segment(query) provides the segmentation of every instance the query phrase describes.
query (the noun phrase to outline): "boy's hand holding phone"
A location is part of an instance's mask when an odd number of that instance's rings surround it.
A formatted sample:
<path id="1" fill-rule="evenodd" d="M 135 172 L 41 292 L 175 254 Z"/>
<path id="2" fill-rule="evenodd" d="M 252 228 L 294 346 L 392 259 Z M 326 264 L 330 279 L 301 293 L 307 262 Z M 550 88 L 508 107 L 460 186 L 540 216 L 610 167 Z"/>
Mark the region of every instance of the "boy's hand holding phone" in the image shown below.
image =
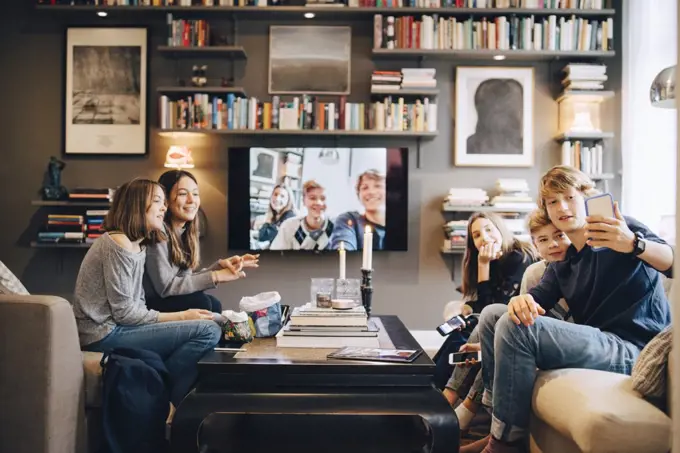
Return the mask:
<path id="1" fill-rule="evenodd" d="M 634 248 L 635 234 L 629 229 L 625 220 L 621 214 L 618 206 L 618 202 L 615 202 L 613 208 L 614 217 L 607 217 L 597 214 L 590 215 L 586 217 L 586 230 L 584 235 L 587 239 L 587 245 L 594 247 L 605 247 L 618 252 L 625 253 L 631 253 Z"/>

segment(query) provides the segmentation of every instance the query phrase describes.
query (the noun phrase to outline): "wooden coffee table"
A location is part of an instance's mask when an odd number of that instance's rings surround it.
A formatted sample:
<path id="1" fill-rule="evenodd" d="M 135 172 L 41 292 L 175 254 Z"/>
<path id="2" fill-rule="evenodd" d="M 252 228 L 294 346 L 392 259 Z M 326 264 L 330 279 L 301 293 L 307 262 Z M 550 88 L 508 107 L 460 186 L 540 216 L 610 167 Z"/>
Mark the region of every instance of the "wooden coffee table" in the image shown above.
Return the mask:
<path id="1" fill-rule="evenodd" d="M 432 384 L 435 365 L 424 352 L 412 364 L 335 360 L 327 360 L 326 355 L 333 349 L 276 348 L 274 339 L 256 339 L 247 346 L 247 352 L 238 353 L 210 352 L 199 363 L 199 378 L 197 386 L 178 407 L 171 428 L 171 450 L 176 453 L 211 452 L 271 452 L 283 451 L 335 453 L 430 451 L 436 453 L 459 452 L 459 434 L 457 417 L 444 397 Z M 422 349 L 397 316 L 378 316 L 394 347 L 402 349 Z"/>

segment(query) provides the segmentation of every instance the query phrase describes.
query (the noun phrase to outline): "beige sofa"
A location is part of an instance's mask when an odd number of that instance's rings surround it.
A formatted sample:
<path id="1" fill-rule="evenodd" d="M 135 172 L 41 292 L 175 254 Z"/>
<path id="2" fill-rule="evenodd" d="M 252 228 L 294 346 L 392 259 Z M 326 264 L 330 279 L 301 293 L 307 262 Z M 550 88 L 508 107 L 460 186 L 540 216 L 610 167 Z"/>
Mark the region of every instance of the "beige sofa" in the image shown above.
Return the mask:
<path id="1" fill-rule="evenodd" d="M 101 353 L 81 353 L 73 311 L 70 304 L 62 298 L 50 296 L 0 296 L 0 408 L 0 451 L 16 453 L 83 453 L 96 451 L 100 443 L 101 371 L 99 364 Z"/>

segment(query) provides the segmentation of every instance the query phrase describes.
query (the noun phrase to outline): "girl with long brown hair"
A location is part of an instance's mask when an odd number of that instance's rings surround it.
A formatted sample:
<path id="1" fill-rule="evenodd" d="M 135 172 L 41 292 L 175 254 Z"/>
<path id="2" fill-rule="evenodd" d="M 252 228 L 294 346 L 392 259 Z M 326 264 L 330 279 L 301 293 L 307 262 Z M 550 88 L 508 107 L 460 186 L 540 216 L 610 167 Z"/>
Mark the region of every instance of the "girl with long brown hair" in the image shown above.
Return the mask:
<path id="1" fill-rule="evenodd" d="M 188 171 L 180 170 L 171 170 L 160 176 L 159 183 L 164 189 L 168 200 L 168 207 L 164 220 L 164 236 L 168 239 L 159 241 L 147 249 L 144 283 L 148 307 L 163 312 L 174 311 L 191 308 L 200 308 L 219 313 L 223 310 L 220 301 L 204 291 L 215 287 L 219 284 L 236 280 L 245 276 L 243 268 L 258 268 L 258 257 L 251 255 L 237 256 L 219 260 L 207 269 L 197 270 L 200 263 L 199 222 L 200 194 L 195 176 Z"/>
<path id="2" fill-rule="evenodd" d="M 462 292 L 467 304 L 473 309 L 473 313 L 479 314 L 485 306 L 495 303 L 508 303 L 509 299 L 519 293 L 522 278 L 526 268 L 537 260 L 537 254 L 532 244 L 521 241 L 512 235 L 505 225 L 501 217 L 493 213 L 485 212 L 476 212 L 471 215 L 468 222 L 466 248 L 463 263 L 463 277 Z M 449 354 L 459 351 L 468 341 L 472 331 L 464 329 L 450 334 L 434 358 L 437 365 L 435 376 L 435 384 L 439 389 L 444 388 L 453 371 L 453 367 L 449 363 Z M 446 397 L 452 396 L 444 390 Z"/>

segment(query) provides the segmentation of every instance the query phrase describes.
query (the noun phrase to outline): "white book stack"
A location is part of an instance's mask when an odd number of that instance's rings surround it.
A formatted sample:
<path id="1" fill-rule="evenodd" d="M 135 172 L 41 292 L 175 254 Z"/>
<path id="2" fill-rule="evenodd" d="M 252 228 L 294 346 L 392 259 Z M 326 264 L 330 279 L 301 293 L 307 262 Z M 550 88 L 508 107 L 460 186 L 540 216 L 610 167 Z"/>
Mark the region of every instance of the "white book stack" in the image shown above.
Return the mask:
<path id="1" fill-rule="evenodd" d="M 497 180 L 496 187 L 498 194 L 491 199 L 491 204 L 498 208 L 511 210 L 516 209 L 526 210 L 527 209 L 535 208 L 535 204 L 529 193 L 529 186 L 525 179 L 502 178 Z"/>
<path id="2" fill-rule="evenodd" d="M 378 328 L 375 323 L 369 321 L 365 309 L 361 306 L 346 310 L 340 310 L 329 308 L 319 308 L 310 303 L 294 308 L 289 321 L 276 336 L 277 347 L 304 348 L 341 348 L 347 346 L 376 348 L 380 346 L 378 339 Z"/>
<path id="3" fill-rule="evenodd" d="M 565 93 L 575 90 L 589 90 L 596 91 L 604 89 L 604 84 L 608 78 L 606 74 L 607 69 L 606 65 L 597 64 L 571 63 L 564 67 L 565 76 L 562 82 Z"/>
<path id="4" fill-rule="evenodd" d="M 475 206 L 481 206 L 488 202 L 489 198 L 486 191 L 480 188 L 450 188 L 447 196 L 444 201 L 444 208 L 466 207 Z"/>

